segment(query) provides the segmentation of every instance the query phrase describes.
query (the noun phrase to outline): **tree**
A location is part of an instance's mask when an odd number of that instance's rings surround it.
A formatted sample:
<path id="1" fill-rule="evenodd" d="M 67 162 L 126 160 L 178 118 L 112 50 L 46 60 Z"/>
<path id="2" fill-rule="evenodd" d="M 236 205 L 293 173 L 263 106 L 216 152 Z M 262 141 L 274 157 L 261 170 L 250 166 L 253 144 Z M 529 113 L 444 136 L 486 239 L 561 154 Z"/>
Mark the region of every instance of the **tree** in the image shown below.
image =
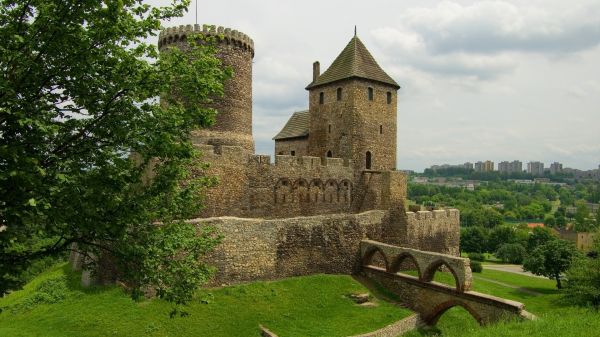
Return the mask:
<path id="1" fill-rule="evenodd" d="M 585 232 L 590 231 L 593 225 L 590 218 L 589 219 L 590 213 L 589 209 L 583 200 L 579 200 L 581 201 L 576 202 L 576 211 L 574 215 L 575 223 L 575 230 L 578 232 Z"/>
<path id="2" fill-rule="evenodd" d="M 578 305 L 600 307 L 600 258 L 597 256 L 600 251 L 600 240 L 596 240 L 592 253 L 587 256 L 576 260 L 571 266 L 566 273 L 567 279 L 565 290 L 565 299 L 570 302 Z"/>
<path id="3" fill-rule="evenodd" d="M 462 252 L 477 253 L 481 253 L 485 252 L 486 243 L 487 239 L 487 233 L 485 229 L 481 227 L 478 226 L 474 227 L 470 227 L 461 229 L 460 248 Z"/>
<path id="4" fill-rule="evenodd" d="M 209 40 L 199 43 L 191 36 L 189 55 L 177 50 L 159 55 L 157 47 L 144 41 L 160 29 L 160 21 L 182 15 L 190 0 L 173 0 L 171 6 L 157 8 L 135 0 L 0 0 L 0 50 L 0 228 L 0 294 L 20 286 L 23 281 L 19 276 L 31 263 L 42 258 L 62 254 L 74 243 L 87 256 L 111 255 L 136 291 L 146 286 L 156 289 L 159 296 L 178 303 L 187 301 L 198 284 L 207 277 L 207 268 L 197 259 L 219 241 L 213 231 L 178 221 L 196 214 L 201 204 L 201 191 L 215 180 L 202 175 L 197 153 L 189 138 L 190 130 L 213 124 L 215 111 L 206 107 L 211 98 L 223 94 L 223 82 L 230 74 L 215 56 L 215 45 Z M 128 159 L 134 152 L 136 161 Z M 144 179 L 151 172 L 152 180 Z"/>
<path id="5" fill-rule="evenodd" d="M 493 228 L 503 223 L 503 218 L 502 216 L 497 210 L 489 208 L 487 208 L 483 210 L 483 214 L 485 219 L 485 226 L 488 228 Z"/>
<path id="6" fill-rule="evenodd" d="M 515 264 L 521 264 L 526 254 L 526 250 L 521 244 L 515 243 L 508 243 L 500 246 L 494 255 L 504 262 Z"/>
<path id="7" fill-rule="evenodd" d="M 487 244 L 487 252 L 496 252 L 501 245 L 508 243 L 515 243 L 518 241 L 517 236 L 515 232 L 512 227 L 506 226 L 501 226 L 493 229 L 490 234 Z"/>
<path id="8" fill-rule="evenodd" d="M 561 278 L 561 274 L 568 270 L 574 259 L 578 258 L 580 255 L 572 243 L 568 241 L 557 239 L 548 242 L 534 249 L 523 262 L 523 269 L 531 272 L 537 275 L 545 276 L 551 279 L 555 279 L 558 289 L 562 289 Z"/>
<path id="9" fill-rule="evenodd" d="M 550 227 L 555 227 L 556 225 L 556 220 L 554 216 L 552 215 L 546 215 L 543 222 L 545 226 Z"/>
<path id="10" fill-rule="evenodd" d="M 596 225 L 596 227 L 600 228 L 600 207 L 599 207 L 595 215 Z"/>
<path id="11" fill-rule="evenodd" d="M 536 248 L 550 241 L 557 239 L 552 233 L 549 229 L 540 227 L 535 227 L 532 232 L 527 239 L 527 251 L 530 252 Z"/>

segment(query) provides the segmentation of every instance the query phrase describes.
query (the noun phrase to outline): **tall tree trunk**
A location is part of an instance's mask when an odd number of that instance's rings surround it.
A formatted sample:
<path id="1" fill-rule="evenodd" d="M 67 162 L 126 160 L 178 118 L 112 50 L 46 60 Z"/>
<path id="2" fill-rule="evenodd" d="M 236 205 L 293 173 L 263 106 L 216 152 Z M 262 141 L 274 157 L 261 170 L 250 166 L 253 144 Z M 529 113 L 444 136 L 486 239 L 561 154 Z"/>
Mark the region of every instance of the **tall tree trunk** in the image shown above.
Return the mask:
<path id="1" fill-rule="evenodd" d="M 556 285 L 558 289 L 562 289 L 562 286 L 560 278 L 560 274 L 556 273 L 558 274 L 555 274 L 555 278 L 557 283 Z"/>

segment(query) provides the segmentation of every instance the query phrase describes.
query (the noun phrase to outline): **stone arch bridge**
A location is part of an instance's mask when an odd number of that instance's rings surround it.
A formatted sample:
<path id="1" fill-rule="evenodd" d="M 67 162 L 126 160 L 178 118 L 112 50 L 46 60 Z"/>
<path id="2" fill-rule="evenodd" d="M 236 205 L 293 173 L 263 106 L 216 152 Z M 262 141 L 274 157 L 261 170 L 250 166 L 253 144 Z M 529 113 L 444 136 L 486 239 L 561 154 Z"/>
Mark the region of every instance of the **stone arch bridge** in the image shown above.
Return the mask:
<path id="1" fill-rule="evenodd" d="M 449 255 L 395 246 L 369 240 L 362 240 L 361 245 L 362 271 L 368 278 L 377 282 L 393 293 L 399 296 L 404 305 L 420 314 L 423 322 L 429 325 L 435 325 L 440 317 L 449 309 L 455 306 L 460 306 L 464 308 L 482 325 L 513 317 L 532 318 L 531 314 L 525 311 L 522 303 L 471 291 L 472 276 L 469 260 Z M 442 268 L 450 271 L 455 279 L 456 287 L 452 287 L 432 281 L 434 274 Z M 418 276 L 413 276 L 402 273 L 401 269 L 409 260 L 417 268 Z M 373 265 L 373 261 L 376 255 L 381 256 L 386 267 Z"/>

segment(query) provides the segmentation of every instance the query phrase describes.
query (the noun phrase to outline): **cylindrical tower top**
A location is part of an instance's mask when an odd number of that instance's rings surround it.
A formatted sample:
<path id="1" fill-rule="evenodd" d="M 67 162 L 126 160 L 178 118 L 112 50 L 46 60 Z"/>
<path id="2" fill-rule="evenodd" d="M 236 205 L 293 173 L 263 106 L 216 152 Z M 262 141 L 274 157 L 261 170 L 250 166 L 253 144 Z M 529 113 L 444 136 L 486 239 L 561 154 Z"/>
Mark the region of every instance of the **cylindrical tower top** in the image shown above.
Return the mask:
<path id="1" fill-rule="evenodd" d="M 179 25 L 181 26 L 167 28 L 161 31 L 159 35 L 158 47 L 161 49 L 172 44 L 176 44 L 181 41 L 185 41 L 188 34 L 202 34 L 206 36 L 222 36 L 227 43 L 236 44 L 241 47 L 250 51 L 253 58 L 254 54 L 254 42 L 250 37 L 243 33 L 232 29 L 219 26 L 194 24 L 196 25 Z"/>
<path id="2" fill-rule="evenodd" d="M 252 133 L 252 60 L 254 56 L 254 41 L 245 34 L 233 29 L 218 26 L 200 25 L 196 24 L 168 28 L 160 32 L 158 46 L 161 51 L 165 48 L 171 46 L 183 49 L 187 48 L 187 37 L 191 34 L 201 34 L 205 36 L 218 36 L 217 51 L 217 56 L 222 62 L 223 66 L 230 67 L 233 72 L 233 77 L 227 80 L 224 87 L 224 96 L 213 100 L 211 106 L 218 111 L 215 124 L 211 128 L 198 130 L 192 133 L 192 140 L 196 143 L 200 144 L 240 146 L 250 151 L 254 151 L 254 143 Z"/>

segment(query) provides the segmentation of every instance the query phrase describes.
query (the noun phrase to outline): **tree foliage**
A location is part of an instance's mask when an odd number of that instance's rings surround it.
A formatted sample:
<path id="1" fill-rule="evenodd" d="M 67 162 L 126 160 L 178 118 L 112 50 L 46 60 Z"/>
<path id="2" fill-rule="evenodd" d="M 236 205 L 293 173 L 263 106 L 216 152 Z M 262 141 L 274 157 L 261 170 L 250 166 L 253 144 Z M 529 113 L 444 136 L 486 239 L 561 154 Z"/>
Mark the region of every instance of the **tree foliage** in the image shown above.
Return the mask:
<path id="1" fill-rule="evenodd" d="M 550 241 L 557 239 L 557 237 L 553 235 L 550 229 L 542 227 L 535 227 L 532 231 L 527 240 L 527 251 L 532 251 L 536 248 Z"/>
<path id="2" fill-rule="evenodd" d="M 518 243 L 518 238 L 515 229 L 509 226 L 503 226 L 495 228 L 491 231 L 487 243 L 487 251 L 492 252 L 496 252 L 501 245 L 509 243 Z"/>
<path id="3" fill-rule="evenodd" d="M 593 253 L 579 259 L 574 262 L 566 273 L 567 279 L 565 290 L 565 299 L 570 302 L 578 305 L 587 306 L 600 307 L 600 258 L 597 256 L 600 251 L 600 240 L 596 240 L 594 247 Z"/>
<path id="4" fill-rule="evenodd" d="M 177 302 L 184 302 L 199 282 L 205 279 L 207 269 L 196 259 L 216 243 L 217 238 L 213 232 L 178 221 L 197 213 L 201 204 L 200 191 L 214 182 L 191 169 L 198 166 L 198 154 L 190 142 L 189 133 L 192 129 L 212 125 L 216 111 L 206 108 L 212 97 L 222 94 L 224 81 L 231 72 L 221 66 L 211 41 L 196 44 L 191 36 L 192 47 L 188 55 L 176 50 L 159 55 L 156 46 L 145 41 L 158 32 L 162 20 L 182 15 L 190 0 L 173 0 L 171 6 L 157 8 L 136 0 L 0 0 L 0 124 L 0 274 L 0 293 L 16 288 L 22 281 L 19 274 L 37 259 L 64 253 L 74 242 L 86 254 L 97 257 L 106 252 L 119 261 L 123 275 L 131 279 L 136 289 L 147 286 L 157 289 L 158 295 Z M 141 183 L 151 169 L 154 179 Z M 136 154 L 136 161 L 128 159 L 132 153 Z"/>
<path id="5" fill-rule="evenodd" d="M 568 270 L 574 260 L 580 256 L 579 253 L 571 242 L 558 239 L 556 240 L 552 240 L 539 246 L 529 253 L 528 257 L 523 261 L 523 269 L 531 272 L 537 275 L 545 276 L 551 279 L 555 279 L 557 283 L 557 288 L 562 289 L 561 274 Z"/>
<path id="6" fill-rule="evenodd" d="M 487 236 L 488 236 L 487 232 L 484 228 L 480 227 L 469 227 L 461 229 L 460 248 L 461 252 L 476 253 L 482 253 L 486 251 Z"/>
<path id="7" fill-rule="evenodd" d="M 524 247 L 520 244 L 516 243 L 507 243 L 501 245 L 496 252 L 495 256 L 502 260 L 504 262 L 515 264 L 521 264 L 526 255 L 526 251 Z"/>

